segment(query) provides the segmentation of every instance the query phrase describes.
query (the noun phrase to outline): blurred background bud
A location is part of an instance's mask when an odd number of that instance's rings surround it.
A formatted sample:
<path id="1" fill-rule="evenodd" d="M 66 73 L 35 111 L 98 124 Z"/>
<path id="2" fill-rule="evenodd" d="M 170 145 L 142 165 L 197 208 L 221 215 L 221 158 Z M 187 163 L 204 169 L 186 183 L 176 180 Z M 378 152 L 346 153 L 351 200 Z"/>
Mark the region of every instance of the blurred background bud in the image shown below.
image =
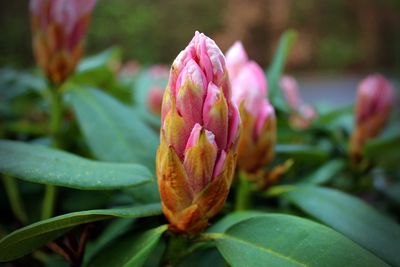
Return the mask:
<path id="1" fill-rule="evenodd" d="M 32 40 L 34 53 L 37 64 L 41 67 L 50 81 L 56 84 L 60 84 L 73 72 L 83 53 L 84 38 L 89 24 L 91 14 L 96 2 L 95 0 L 31 0 L 30 5 L 32 36 Z"/>
<path id="2" fill-rule="evenodd" d="M 273 159 L 276 140 L 276 121 L 274 109 L 267 99 L 267 81 L 262 68 L 255 62 L 249 60 L 246 52 L 241 42 L 237 42 L 226 52 L 227 65 L 232 86 L 232 99 L 240 108 L 240 112 L 242 124 L 242 130 L 238 145 L 238 165 L 241 170 L 248 172 L 256 172 L 268 164 Z"/>
<path id="3" fill-rule="evenodd" d="M 386 78 L 379 74 L 373 74 L 361 81 L 358 87 L 355 108 L 355 125 L 350 142 L 350 152 L 354 161 L 359 161 L 362 156 L 362 152 L 364 145 L 368 140 L 377 136 L 382 131 L 389 116 L 392 107 L 392 103 L 394 100 L 394 90 L 390 82 Z"/>

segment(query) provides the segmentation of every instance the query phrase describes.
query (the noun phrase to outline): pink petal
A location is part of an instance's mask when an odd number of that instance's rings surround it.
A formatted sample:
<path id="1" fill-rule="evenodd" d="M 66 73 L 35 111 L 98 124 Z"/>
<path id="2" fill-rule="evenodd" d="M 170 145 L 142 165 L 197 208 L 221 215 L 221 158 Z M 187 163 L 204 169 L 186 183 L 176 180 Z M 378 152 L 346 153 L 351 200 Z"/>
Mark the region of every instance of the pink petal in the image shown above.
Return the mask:
<path id="1" fill-rule="evenodd" d="M 249 62 L 241 69 L 239 74 L 237 78 L 233 81 L 232 88 L 232 99 L 236 104 L 236 105 L 240 106 L 241 102 L 244 101 L 245 109 L 255 117 L 257 116 L 261 107 L 263 99 L 267 98 L 266 97 L 266 79 L 262 70 L 255 62 Z"/>
<path id="2" fill-rule="evenodd" d="M 257 138 L 260 135 L 265 124 L 268 119 L 270 119 L 271 116 L 275 116 L 275 112 L 273 107 L 272 106 L 268 101 L 269 100 L 264 99 L 259 113 L 256 120 L 255 131 L 255 136 L 253 137 Z"/>
<path id="3" fill-rule="evenodd" d="M 232 102 L 228 104 L 229 116 L 229 123 L 227 149 L 229 149 L 231 145 L 235 143 L 238 137 L 238 133 L 240 122 L 240 115 L 237 106 Z"/>
<path id="4" fill-rule="evenodd" d="M 182 70 L 178 77 L 176 84 L 176 102 L 178 111 L 184 119 L 188 127 L 191 129 L 195 123 L 202 123 L 202 116 L 203 104 L 206 93 L 206 86 L 205 84 L 206 80 L 202 71 L 195 61 L 191 59 Z"/>
<path id="5" fill-rule="evenodd" d="M 223 150 L 222 150 L 215 166 L 213 174 L 213 178 L 214 178 L 221 174 L 221 172 L 222 172 L 226 157 L 226 152 Z"/>
<path id="6" fill-rule="evenodd" d="M 297 82 L 293 77 L 286 75 L 281 78 L 280 82 L 280 86 L 284 94 L 286 100 L 291 109 L 295 110 L 298 109 L 302 102 L 299 95 L 299 91 Z"/>
<path id="7" fill-rule="evenodd" d="M 221 91 L 217 86 L 212 83 L 210 83 L 208 87 L 207 95 L 204 104 L 202 114 L 203 112 L 203 116 L 204 126 L 215 134 L 216 141 L 219 148 L 224 149 L 227 143 L 228 125 L 228 121 L 227 106 L 225 109 L 226 115 L 220 113 L 216 105 L 222 96 Z"/>
<path id="8" fill-rule="evenodd" d="M 248 61 L 248 56 L 244 48 L 242 43 L 240 41 L 236 41 L 229 49 L 226 53 L 226 64 L 229 74 L 231 81 L 233 81 L 237 76 L 240 70 Z"/>

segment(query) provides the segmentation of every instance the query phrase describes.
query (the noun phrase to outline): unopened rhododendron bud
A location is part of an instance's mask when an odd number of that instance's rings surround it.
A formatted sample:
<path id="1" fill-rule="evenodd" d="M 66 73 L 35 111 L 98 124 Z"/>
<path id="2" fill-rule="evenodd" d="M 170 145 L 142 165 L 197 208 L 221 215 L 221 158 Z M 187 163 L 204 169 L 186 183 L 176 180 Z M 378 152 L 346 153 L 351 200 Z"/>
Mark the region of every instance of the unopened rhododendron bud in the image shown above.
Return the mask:
<path id="1" fill-rule="evenodd" d="M 292 127 L 299 129 L 305 129 L 309 127 L 312 122 L 317 116 L 315 110 L 311 105 L 304 103 L 299 93 L 299 87 L 297 81 L 293 77 L 288 75 L 284 75 L 280 81 L 280 86 L 286 100 L 291 110 L 290 123 Z"/>
<path id="2" fill-rule="evenodd" d="M 50 81 L 57 84 L 62 82 L 73 72 L 83 53 L 83 38 L 85 35 L 96 0 L 30 0 L 31 23 L 33 36 L 33 47 L 34 53 L 37 63 L 44 71 Z"/>
<path id="3" fill-rule="evenodd" d="M 355 109 L 355 126 L 351 137 L 350 146 L 350 152 L 354 160 L 357 161 L 361 159 L 363 147 L 367 140 L 376 137 L 382 130 L 389 116 L 394 95 L 394 91 L 392 86 L 389 81 L 385 79 L 382 75 L 376 74 L 374 75 L 370 75 L 361 82 L 358 87 Z"/>
<path id="4" fill-rule="evenodd" d="M 157 174 L 160 193 L 162 201 L 163 211 L 170 223 L 170 229 L 178 232 L 191 233 L 199 231 L 208 225 L 208 220 L 216 214 L 222 207 L 227 197 L 232 180 L 236 163 L 236 150 L 240 117 L 237 108 L 231 101 L 230 85 L 223 54 L 213 40 L 201 33 L 197 32 L 189 44 L 177 57 L 171 66 L 169 82 L 163 97 L 160 137 L 161 141 L 157 154 Z"/>
<path id="5" fill-rule="evenodd" d="M 154 86 L 149 90 L 147 98 L 147 102 L 149 110 L 155 114 L 159 115 L 161 114 L 162 98 L 163 100 L 164 89 L 158 86 Z"/>
<path id="6" fill-rule="evenodd" d="M 238 145 L 238 164 L 239 168 L 247 172 L 256 172 L 267 164 L 273 159 L 276 140 L 276 122 L 274 109 L 267 99 L 267 82 L 263 71 L 259 65 L 253 61 L 249 61 L 243 46 L 240 42 L 236 42 L 227 53 L 227 64 L 232 86 L 232 99 L 240 108 L 240 112 L 242 124 L 242 130 Z"/>
<path id="7" fill-rule="evenodd" d="M 298 85 L 297 81 L 292 77 L 287 75 L 283 75 L 280 81 L 280 86 L 284 94 L 285 99 L 289 106 L 292 110 L 297 110 L 300 105 L 302 104 L 302 100 L 300 99 Z"/>

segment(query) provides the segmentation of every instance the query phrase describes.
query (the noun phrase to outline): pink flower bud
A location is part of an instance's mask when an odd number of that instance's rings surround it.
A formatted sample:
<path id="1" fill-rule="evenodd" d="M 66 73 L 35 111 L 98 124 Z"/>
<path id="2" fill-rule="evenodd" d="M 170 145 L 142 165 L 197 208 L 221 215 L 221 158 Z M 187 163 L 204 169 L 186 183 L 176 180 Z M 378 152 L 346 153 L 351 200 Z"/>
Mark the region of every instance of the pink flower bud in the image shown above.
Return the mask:
<path id="1" fill-rule="evenodd" d="M 289 106 L 292 110 L 297 110 L 302 103 L 302 101 L 299 95 L 299 87 L 297 81 L 291 76 L 285 75 L 281 78 L 280 82 L 280 86 L 284 94 L 284 96 Z"/>
<path id="2" fill-rule="evenodd" d="M 244 48 L 242 43 L 240 41 L 236 41 L 232 47 L 226 52 L 226 62 L 228 71 L 230 76 L 233 77 L 237 77 L 241 68 L 249 61 L 248 56 Z"/>
<path id="3" fill-rule="evenodd" d="M 160 115 L 161 113 L 161 108 L 164 91 L 161 87 L 157 86 L 154 86 L 149 90 L 147 102 L 149 110 L 155 114 Z"/>
<path id="4" fill-rule="evenodd" d="M 227 63 L 230 73 L 230 78 L 232 85 L 232 98 L 233 102 L 240 106 L 240 111 L 242 122 L 242 133 L 239 140 L 238 151 L 238 164 L 241 169 L 248 172 L 256 172 L 271 161 L 274 155 L 274 150 L 276 135 L 276 122 L 274 109 L 267 99 L 267 81 L 264 72 L 260 66 L 253 61 L 249 61 L 243 46 L 240 42 L 236 42 L 227 52 Z"/>
<path id="5" fill-rule="evenodd" d="M 207 226 L 209 218 L 215 215 L 222 207 L 228 194 L 233 175 L 236 162 L 236 153 L 239 125 L 239 116 L 237 108 L 231 101 L 230 85 L 225 65 L 225 58 L 215 42 L 203 34 L 196 32 L 195 36 L 186 48 L 178 56 L 172 64 L 168 86 L 164 94 L 162 108 L 162 125 L 160 133 L 161 142 L 157 154 L 157 176 L 164 213 L 170 222 L 170 228 L 175 231 L 188 233 L 198 231 Z"/>
<path id="6" fill-rule="evenodd" d="M 55 83 L 62 83 L 73 71 L 83 53 L 83 38 L 85 34 L 90 20 L 90 16 L 96 2 L 96 0 L 30 0 L 30 7 L 33 37 L 33 47 L 35 56 L 37 63 L 45 72 L 48 78 Z"/>
<path id="7" fill-rule="evenodd" d="M 355 127 L 351 138 L 350 147 L 350 151 L 354 160 L 357 161 L 361 159 L 364 145 L 368 140 L 377 136 L 383 128 L 389 116 L 394 96 L 394 90 L 390 82 L 381 75 L 379 74 L 375 74 L 369 76 L 359 83 L 357 94 L 357 98 L 355 108 Z"/>

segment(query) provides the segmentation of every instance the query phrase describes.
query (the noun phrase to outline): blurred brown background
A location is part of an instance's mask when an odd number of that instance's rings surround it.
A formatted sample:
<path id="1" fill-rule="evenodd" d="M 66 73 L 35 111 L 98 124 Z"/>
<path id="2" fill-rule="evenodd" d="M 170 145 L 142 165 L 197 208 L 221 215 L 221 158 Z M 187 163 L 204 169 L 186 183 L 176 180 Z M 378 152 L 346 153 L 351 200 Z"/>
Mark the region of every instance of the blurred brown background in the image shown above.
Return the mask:
<path id="1" fill-rule="evenodd" d="M 290 71 L 335 72 L 365 72 L 376 70 L 393 73 L 400 70 L 400 0 L 263 0 L 201 0 L 98 0 L 88 37 L 87 54 L 96 53 L 112 45 L 121 46 L 125 59 L 136 59 L 142 64 L 151 64 L 161 62 L 170 63 L 176 55 L 189 41 L 195 30 L 200 30 L 214 38 L 224 51 L 236 40 L 242 40 L 251 56 L 264 66 L 268 66 L 281 33 L 291 27 L 300 33 L 289 60 L 288 67 Z M 0 23 L 2 31 L 0 46 L 0 66 L 9 65 L 20 67 L 30 67 L 34 65 L 31 53 L 28 8 L 28 1 L 24 0 L 0 1 Z"/>

